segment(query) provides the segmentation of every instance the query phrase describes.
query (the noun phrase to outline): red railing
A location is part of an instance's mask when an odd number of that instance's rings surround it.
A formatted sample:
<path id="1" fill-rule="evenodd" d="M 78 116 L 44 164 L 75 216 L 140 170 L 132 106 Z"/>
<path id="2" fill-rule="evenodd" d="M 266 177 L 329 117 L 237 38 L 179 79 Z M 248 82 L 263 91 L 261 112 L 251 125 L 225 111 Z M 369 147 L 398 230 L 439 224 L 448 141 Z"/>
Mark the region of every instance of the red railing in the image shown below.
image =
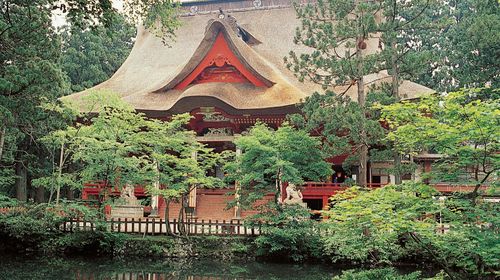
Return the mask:
<path id="1" fill-rule="evenodd" d="M 349 187 L 342 184 L 343 183 L 323 182 L 304 182 L 302 193 L 306 198 L 319 198 L 325 196 L 330 196 L 340 191 L 344 190 Z M 99 195 L 103 190 L 107 188 L 106 183 L 101 181 L 101 182 L 86 183 L 82 192 L 82 199 L 88 199 L 90 195 Z M 464 192 L 470 192 L 474 190 L 475 186 L 473 186 L 442 184 L 434 184 L 436 190 L 443 193 Z M 215 195 L 223 195 L 232 190 L 232 188 L 227 188 L 223 189 L 202 189 L 198 190 L 199 193 Z M 145 189 L 140 186 L 136 186 L 134 192 L 137 197 L 143 197 L 147 195 Z M 112 196 L 120 196 L 120 190 L 116 187 L 108 187 L 109 192 L 108 194 Z M 367 188 L 380 188 L 388 184 L 374 183 L 369 183 Z M 481 186 L 479 190 L 483 191 L 487 190 L 488 186 Z"/>

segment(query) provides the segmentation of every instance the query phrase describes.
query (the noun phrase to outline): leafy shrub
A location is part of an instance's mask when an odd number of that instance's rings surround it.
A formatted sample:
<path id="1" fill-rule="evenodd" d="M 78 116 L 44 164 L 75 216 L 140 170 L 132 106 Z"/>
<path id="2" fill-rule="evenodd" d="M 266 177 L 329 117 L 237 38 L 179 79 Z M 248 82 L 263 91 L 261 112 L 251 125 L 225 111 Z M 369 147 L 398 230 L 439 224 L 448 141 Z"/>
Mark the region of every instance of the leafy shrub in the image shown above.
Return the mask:
<path id="1" fill-rule="evenodd" d="M 69 235 L 65 235 L 62 230 L 62 224 L 69 219 L 78 217 L 83 219 L 96 221 L 98 215 L 97 211 L 84 206 L 72 203 L 63 203 L 59 205 L 41 204 L 28 204 L 24 205 L 24 211 L 10 211 L 4 214 L 0 215 L 0 235 L 1 239 L 6 241 L 4 246 L 14 246 L 25 249 L 36 250 L 50 250 L 55 247 L 60 246 L 65 247 L 65 242 L 70 242 L 70 238 L 79 238 Z M 104 230 L 103 224 L 96 223 L 96 232 Z M 82 240 L 83 244 L 88 241 Z M 77 240 L 72 242 L 76 244 Z"/>
<path id="2" fill-rule="evenodd" d="M 255 240 L 258 256 L 267 257 L 278 257 L 286 260 L 299 261 L 303 261 L 309 258 L 320 258 L 322 253 L 322 245 L 320 241 L 319 234 L 315 230 L 318 224 L 314 221 L 310 219 L 310 214 L 307 208 L 297 205 L 285 205 L 283 206 L 274 206 L 252 218 L 254 222 L 258 221 L 263 223 L 262 228 L 263 234 L 258 236 Z"/>
<path id="3" fill-rule="evenodd" d="M 394 268 L 382 268 L 380 269 L 374 269 L 361 271 L 351 270 L 343 271 L 340 276 L 335 276 L 332 280 L 371 280 L 375 279 L 392 280 L 417 280 L 421 279 L 420 272 L 414 272 L 409 274 L 403 275 L 399 274 Z"/>
<path id="4" fill-rule="evenodd" d="M 0 193 L 0 208 L 7 207 L 15 207 L 20 205 L 21 204 L 17 199 L 11 198 Z"/>
<path id="5" fill-rule="evenodd" d="M 246 244 L 237 242 L 231 244 L 231 252 L 238 254 L 244 254 L 249 252 L 250 248 L 250 246 Z"/>
<path id="6" fill-rule="evenodd" d="M 400 259 L 414 253 L 408 250 L 416 248 L 407 245 L 404 241 L 408 232 L 418 231 L 419 232 L 434 233 L 436 222 L 433 215 L 438 212 L 438 203 L 432 199 L 433 192 L 430 187 L 419 185 L 406 185 L 398 187 L 390 186 L 370 191 L 354 187 L 336 195 L 331 198 L 331 208 L 325 213 L 329 218 L 326 225 L 332 229 L 332 233 L 324 238 L 326 251 L 331 257 L 333 261 L 344 260 L 366 263 L 389 263 Z"/>
<path id="7" fill-rule="evenodd" d="M 386 263 L 411 259 L 430 260 L 441 267 L 451 278 L 462 279 L 474 279 L 493 275 L 500 267 L 500 204 L 483 202 L 475 204 L 469 199 L 461 197 L 450 197 L 444 201 L 440 201 L 432 196 L 437 192 L 427 185 L 407 183 L 397 186 L 388 186 L 373 190 L 365 190 L 355 187 L 338 194 L 331 198 L 332 204 L 329 210 L 325 212 L 329 219 L 325 226 L 331 229 L 331 234 L 323 238 L 326 252 L 335 261 L 344 261 L 375 264 Z M 446 234 L 438 234 L 436 231 L 439 225 L 438 216 L 444 224 L 448 225 L 450 229 Z"/>

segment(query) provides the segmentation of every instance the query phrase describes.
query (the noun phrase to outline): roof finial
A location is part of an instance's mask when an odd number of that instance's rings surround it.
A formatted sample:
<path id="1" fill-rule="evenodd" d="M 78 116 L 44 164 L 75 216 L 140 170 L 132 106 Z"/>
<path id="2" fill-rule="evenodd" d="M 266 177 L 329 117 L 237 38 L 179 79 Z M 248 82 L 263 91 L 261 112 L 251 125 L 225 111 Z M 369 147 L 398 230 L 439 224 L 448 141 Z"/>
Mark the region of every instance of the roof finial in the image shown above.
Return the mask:
<path id="1" fill-rule="evenodd" d="M 219 19 L 224 19 L 225 17 L 225 15 L 221 7 L 219 7 L 219 17 L 218 15 Z"/>

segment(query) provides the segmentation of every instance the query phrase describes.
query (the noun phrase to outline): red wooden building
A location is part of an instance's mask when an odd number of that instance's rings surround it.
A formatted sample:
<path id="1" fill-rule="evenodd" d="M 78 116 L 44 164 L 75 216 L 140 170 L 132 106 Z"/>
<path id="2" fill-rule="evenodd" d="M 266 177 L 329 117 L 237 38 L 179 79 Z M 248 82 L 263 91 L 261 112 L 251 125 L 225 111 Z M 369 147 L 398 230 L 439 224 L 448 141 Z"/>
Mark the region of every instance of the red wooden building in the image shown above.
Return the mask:
<path id="1" fill-rule="evenodd" d="M 176 31 L 176 40 L 166 47 L 159 38 L 143 28 L 139 28 L 134 47 L 125 62 L 110 79 L 97 86 L 91 90 L 106 90 L 118 93 L 124 101 L 128 102 L 137 110 L 152 118 L 165 119 L 174 114 L 189 112 L 193 117 L 188 126 L 197 133 L 199 140 L 218 151 L 235 148 L 232 140 L 259 120 L 274 128 L 280 126 L 288 114 L 299 112 L 296 105 L 315 91 L 322 91 L 320 87 L 308 82 L 300 83 L 284 65 L 283 58 L 292 50 L 299 52 L 308 50 L 293 43 L 295 29 L 299 24 L 290 0 L 263 0 L 259 1 L 195 1 L 183 4 L 182 26 Z M 190 203 L 196 210 L 196 216 L 205 219 L 234 219 L 237 211 L 224 209 L 229 198 L 224 195 L 227 190 L 198 190 Z M 339 189 L 339 185 L 333 184 L 308 183 L 303 191 L 304 199 L 311 208 L 320 209 L 326 204 L 329 196 Z M 407 99 L 432 91 L 428 88 L 405 80 L 400 87 L 400 91 Z M 387 184 L 391 175 L 380 172 L 375 166 L 369 181 L 376 186 Z M 385 71 L 365 76 L 368 86 L 391 79 Z M 343 158 L 334 158 L 331 166 L 341 179 L 344 175 L 341 165 Z M 83 189 L 83 199 L 99 193 L 99 188 L 90 185 Z M 367 42 L 366 53 L 378 51 L 378 38 Z M 66 99 L 78 103 L 90 90 L 69 95 Z M 355 97 L 357 90 L 355 86 L 347 90 L 347 95 Z M 143 189 L 136 189 L 136 196 L 145 196 Z M 331 89 L 342 93 L 347 88 L 339 87 Z M 214 176 L 222 176 L 220 170 L 216 170 Z M 242 212 L 244 217 L 249 212 Z"/>

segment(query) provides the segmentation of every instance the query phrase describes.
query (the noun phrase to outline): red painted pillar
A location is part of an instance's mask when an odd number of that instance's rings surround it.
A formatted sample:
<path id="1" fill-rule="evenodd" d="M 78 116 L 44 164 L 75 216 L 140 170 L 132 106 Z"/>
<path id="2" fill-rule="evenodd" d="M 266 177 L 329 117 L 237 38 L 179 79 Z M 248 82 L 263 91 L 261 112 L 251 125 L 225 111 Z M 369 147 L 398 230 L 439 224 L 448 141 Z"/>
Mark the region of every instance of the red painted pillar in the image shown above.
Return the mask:
<path id="1" fill-rule="evenodd" d="M 322 209 L 326 209 L 325 208 L 328 204 L 328 198 L 330 197 L 326 196 L 323 196 L 322 199 Z"/>
<path id="2" fill-rule="evenodd" d="M 86 188 L 83 188 L 82 193 L 82 198 L 83 200 L 87 200 L 88 198 L 88 194 Z"/>
<path id="3" fill-rule="evenodd" d="M 431 165 L 431 161 L 427 160 L 425 161 L 424 162 L 424 172 L 427 173 L 431 172 L 432 168 Z M 425 184 L 429 184 L 429 179 L 425 179 L 424 182 Z"/>
<path id="4" fill-rule="evenodd" d="M 108 204 L 104 206 L 104 212 L 106 217 L 109 218 L 111 215 L 111 206 Z"/>
<path id="5" fill-rule="evenodd" d="M 288 182 L 282 182 L 281 187 L 281 201 L 284 201 L 286 198 L 286 187 L 288 187 Z"/>

